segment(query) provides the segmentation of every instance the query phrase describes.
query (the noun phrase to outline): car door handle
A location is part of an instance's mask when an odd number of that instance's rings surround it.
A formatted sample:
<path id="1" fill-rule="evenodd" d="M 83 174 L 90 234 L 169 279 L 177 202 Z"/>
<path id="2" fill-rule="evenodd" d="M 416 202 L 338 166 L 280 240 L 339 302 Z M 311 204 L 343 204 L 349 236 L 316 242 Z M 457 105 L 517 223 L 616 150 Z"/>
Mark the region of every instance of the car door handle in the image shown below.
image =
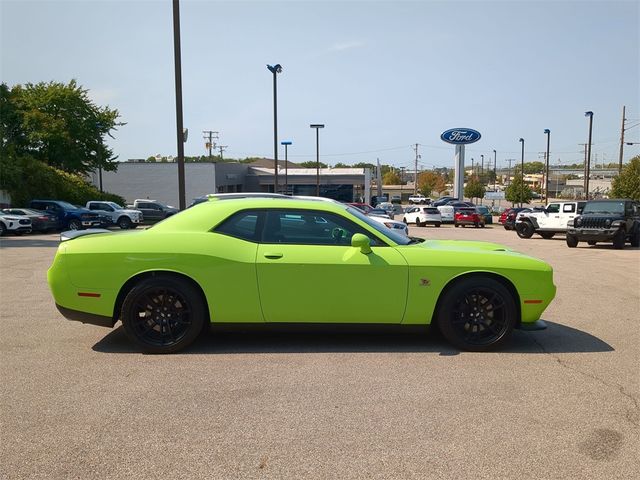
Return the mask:
<path id="1" fill-rule="evenodd" d="M 270 259 L 278 259 L 283 257 L 283 254 L 281 253 L 274 253 L 266 252 L 268 253 L 264 253 L 264 257 Z"/>

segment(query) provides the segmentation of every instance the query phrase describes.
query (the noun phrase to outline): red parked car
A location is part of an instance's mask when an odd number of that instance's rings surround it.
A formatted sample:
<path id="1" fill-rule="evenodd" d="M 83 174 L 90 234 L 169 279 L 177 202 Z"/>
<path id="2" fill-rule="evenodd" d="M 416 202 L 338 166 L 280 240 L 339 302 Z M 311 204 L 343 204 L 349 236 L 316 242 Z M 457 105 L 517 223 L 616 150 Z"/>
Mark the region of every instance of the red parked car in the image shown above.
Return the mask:
<path id="1" fill-rule="evenodd" d="M 511 210 L 510 208 L 506 208 L 502 213 L 499 218 L 499 223 L 504 224 L 506 220 L 508 215 Z"/>
<path id="2" fill-rule="evenodd" d="M 485 228 L 485 223 L 483 215 L 479 213 L 473 208 L 460 208 L 455 211 L 454 220 L 454 225 L 455 227 L 468 225 L 472 225 L 477 228 L 480 227 Z"/>

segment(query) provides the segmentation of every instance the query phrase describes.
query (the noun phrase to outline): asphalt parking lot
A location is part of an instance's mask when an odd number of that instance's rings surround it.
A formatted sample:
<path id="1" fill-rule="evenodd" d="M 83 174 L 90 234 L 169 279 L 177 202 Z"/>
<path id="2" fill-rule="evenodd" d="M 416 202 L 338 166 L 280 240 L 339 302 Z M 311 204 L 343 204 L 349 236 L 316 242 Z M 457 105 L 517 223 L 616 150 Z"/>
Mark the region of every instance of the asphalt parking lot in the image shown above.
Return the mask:
<path id="1" fill-rule="evenodd" d="M 120 327 L 111 330 L 64 320 L 55 308 L 46 283 L 46 272 L 57 248 L 57 235 L 5 237 L 0 241 L 2 320 L 4 334 L 0 337 L 1 379 L 0 478 L 19 478 L 256 478 L 529 479 L 639 478 L 640 424 L 640 250 L 636 249 L 613 250 L 610 245 L 567 249 L 563 238 L 523 240 L 495 225 L 482 229 L 410 227 L 411 234 L 431 238 L 492 240 L 548 261 L 554 268 L 558 295 L 544 316 L 550 327 L 543 332 L 516 332 L 509 347 L 497 353 L 460 353 L 435 335 L 408 334 L 254 333 L 211 333 L 184 353 L 167 356 L 140 355 L 129 345 Z M 372 289 L 372 295 L 384 294 L 384 284 Z"/>

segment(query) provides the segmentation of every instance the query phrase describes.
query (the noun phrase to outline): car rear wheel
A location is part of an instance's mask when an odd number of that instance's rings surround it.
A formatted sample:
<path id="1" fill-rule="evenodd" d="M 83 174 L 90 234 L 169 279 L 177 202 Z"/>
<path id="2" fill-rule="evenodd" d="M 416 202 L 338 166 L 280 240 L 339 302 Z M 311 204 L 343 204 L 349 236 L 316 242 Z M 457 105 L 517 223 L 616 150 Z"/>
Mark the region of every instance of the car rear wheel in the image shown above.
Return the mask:
<path id="1" fill-rule="evenodd" d="M 123 216 L 118 219 L 117 223 L 120 228 L 124 230 L 127 229 L 131 228 L 132 223 L 130 218 L 125 216 Z"/>
<path id="2" fill-rule="evenodd" d="M 163 276 L 154 276 L 141 281 L 127 294 L 122 306 L 121 317 L 126 335 L 146 353 L 171 353 L 176 352 L 190 345 L 198 336 L 204 328 L 206 314 L 205 303 L 196 288 L 187 281 L 179 277 Z"/>
<path id="3" fill-rule="evenodd" d="M 550 239 L 554 237 L 555 233 L 551 232 L 541 232 L 540 235 L 543 239 Z"/>
<path id="4" fill-rule="evenodd" d="M 461 280 L 446 291 L 440 302 L 437 318 L 438 325 L 444 337 L 452 344 L 460 349 L 472 351 L 487 351 L 497 348 L 509 339 L 517 320 L 517 313 L 516 302 L 510 291 L 500 282 L 488 277 L 476 277 Z"/>
<path id="5" fill-rule="evenodd" d="M 68 226 L 69 230 L 78 230 L 82 229 L 82 225 L 80 221 L 76 219 L 73 219 L 69 221 Z"/>
<path id="6" fill-rule="evenodd" d="M 614 249 L 622 249 L 624 248 L 625 238 L 625 232 L 623 229 L 619 229 L 615 234 L 613 238 L 613 245 Z"/>
<path id="7" fill-rule="evenodd" d="M 7 230 L 5 225 L 3 224 L 5 223 L 0 222 L 0 236 L 4 236 L 6 234 L 6 230 Z"/>
<path id="8" fill-rule="evenodd" d="M 579 242 L 578 237 L 574 235 L 567 234 L 566 237 L 566 243 L 568 247 L 573 248 L 577 247 L 577 246 Z"/>
<path id="9" fill-rule="evenodd" d="M 439 228 L 441 225 L 441 223 L 436 223 L 435 226 L 437 228 Z"/>
<path id="10" fill-rule="evenodd" d="M 531 238 L 534 232 L 534 228 L 532 224 L 527 221 L 516 224 L 516 232 L 519 237 L 522 238 L 526 239 Z"/>
<path id="11" fill-rule="evenodd" d="M 640 247 L 640 228 L 636 228 L 636 229 L 635 233 L 631 236 L 631 240 L 630 243 L 632 247 Z"/>
<path id="12" fill-rule="evenodd" d="M 404 217 L 403 220 L 404 223 L 407 224 L 408 224 L 406 217 Z"/>

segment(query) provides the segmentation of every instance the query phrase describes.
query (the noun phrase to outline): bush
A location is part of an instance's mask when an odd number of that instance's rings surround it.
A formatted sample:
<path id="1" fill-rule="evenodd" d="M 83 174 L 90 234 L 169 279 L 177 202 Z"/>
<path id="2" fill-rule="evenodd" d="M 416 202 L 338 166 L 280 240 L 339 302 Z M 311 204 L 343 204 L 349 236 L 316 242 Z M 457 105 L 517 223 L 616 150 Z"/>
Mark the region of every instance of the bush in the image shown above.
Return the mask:
<path id="1" fill-rule="evenodd" d="M 613 198 L 629 198 L 635 200 L 640 200 L 640 156 L 636 156 L 624 167 L 620 175 L 614 178 L 612 183 L 612 187 L 610 195 Z"/>
<path id="2" fill-rule="evenodd" d="M 100 191 L 81 177 L 49 166 L 28 156 L 2 155 L 0 162 L 0 189 L 7 191 L 11 197 L 11 201 L 14 206 L 25 206 L 34 198 L 63 200 L 73 204 L 82 205 L 91 200 L 101 200 L 112 201 L 121 205 L 125 205 L 125 199 L 117 195 Z"/>

